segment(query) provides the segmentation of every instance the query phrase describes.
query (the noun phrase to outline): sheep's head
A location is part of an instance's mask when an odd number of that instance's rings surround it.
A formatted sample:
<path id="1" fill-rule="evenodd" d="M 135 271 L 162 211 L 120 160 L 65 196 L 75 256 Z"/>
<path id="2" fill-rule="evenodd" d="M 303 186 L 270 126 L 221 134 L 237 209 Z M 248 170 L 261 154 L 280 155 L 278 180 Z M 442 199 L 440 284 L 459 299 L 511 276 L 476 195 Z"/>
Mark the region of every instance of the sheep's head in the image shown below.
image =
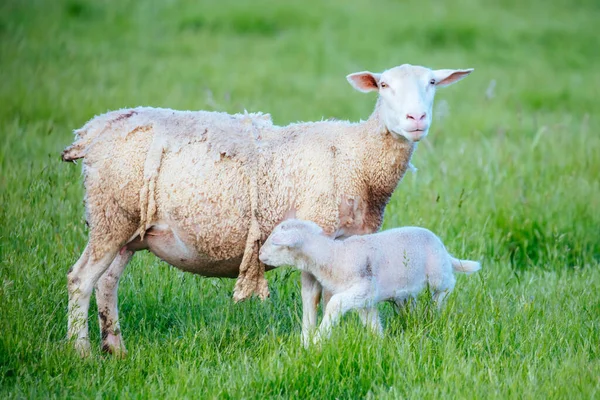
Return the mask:
<path id="1" fill-rule="evenodd" d="M 426 136 L 432 120 L 432 111 L 435 92 L 437 88 L 447 86 L 462 79 L 471 73 L 474 69 L 456 70 L 445 69 L 433 70 L 424 67 L 405 64 L 385 71 L 381 74 L 373 73 L 367 71 L 350 74 L 346 77 L 353 87 L 362 92 L 378 91 L 380 98 L 379 110 L 381 119 L 388 130 L 394 134 L 402 136 L 412 142 L 417 142 Z"/>
<path id="2" fill-rule="evenodd" d="M 265 264 L 277 267 L 285 265 L 292 265 L 301 269 L 304 257 L 302 249 L 305 243 L 310 236 L 323 234 L 323 231 L 315 222 L 291 219 L 282 222 L 275 228 L 262 246 L 259 253 L 259 259 Z"/>

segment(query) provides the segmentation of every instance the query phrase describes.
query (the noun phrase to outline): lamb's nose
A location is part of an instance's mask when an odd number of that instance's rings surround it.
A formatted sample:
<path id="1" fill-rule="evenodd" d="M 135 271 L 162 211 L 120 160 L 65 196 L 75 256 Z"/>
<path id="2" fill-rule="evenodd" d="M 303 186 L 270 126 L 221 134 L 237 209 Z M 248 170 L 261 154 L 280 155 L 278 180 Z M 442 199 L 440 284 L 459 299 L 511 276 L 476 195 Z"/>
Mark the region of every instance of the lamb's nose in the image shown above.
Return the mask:
<path id="1" fill-rule="evenodd" d="M 406 115 L 406 119 L 418 121 L 421 121 L 425 119 L 426 117 L 426 113 L 423 113 L 419 115 L 418 113 L 409 113 Z"/>

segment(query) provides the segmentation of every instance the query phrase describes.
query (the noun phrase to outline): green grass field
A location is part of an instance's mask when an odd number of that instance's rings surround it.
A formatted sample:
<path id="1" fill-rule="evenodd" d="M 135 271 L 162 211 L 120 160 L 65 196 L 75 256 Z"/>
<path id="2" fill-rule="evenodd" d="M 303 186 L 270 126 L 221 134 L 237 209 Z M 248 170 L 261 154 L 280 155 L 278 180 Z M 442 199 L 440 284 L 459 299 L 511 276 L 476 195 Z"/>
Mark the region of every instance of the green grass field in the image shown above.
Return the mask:
<path id="1" fill-rule="evenodd" d="M 163 1 L 3 0 L 0 11 L 0 398 L 531 398 L 600 398 L 600 123 L 598 119 L 600 84 L 600 4 L 597 0 L 515 1 L 293 1 Z M 460 277 L 444 311 L 436 313 L 425 294 L 414 313 L 397 318 L 388 305 L 381 306 L 386 333 L 382 339 L 365 332 L 355 314 L 348 315 L 321 350 L 300 348 L 300 274 L 289 269 L 268 273 L 271 299 L 232 304 L 233 280 L 209 279 L 180 272 L 150 254 L 138 253 L 124 275 L 120 287 L 121 324 L 129 356 L 123 361 L 101 354 L 95 304 L 90 309 L 92 357 L 82 361 L 66 343 L 66 274 L 86 243 L 80 167 L 59 162 L 60 151 L 72 141 L 72 130 L 106 110 L 142 105 L 187 109 L 270 112 L 277 124 L 325 118 L 366 119 L 374 106 L 376 96 L 357 93 L 346 83 L 345 74 L 366 69 L 376 72 L 405 62 L 439 68 L 475 68 L 474 75 L 437 94 L 438 119 L 412 159 L 419 172 L 407 174 L 387 208 L 385 226 L 420 225 L 435 231 L 455 256 L 484 260 L 481 273 Z"/>

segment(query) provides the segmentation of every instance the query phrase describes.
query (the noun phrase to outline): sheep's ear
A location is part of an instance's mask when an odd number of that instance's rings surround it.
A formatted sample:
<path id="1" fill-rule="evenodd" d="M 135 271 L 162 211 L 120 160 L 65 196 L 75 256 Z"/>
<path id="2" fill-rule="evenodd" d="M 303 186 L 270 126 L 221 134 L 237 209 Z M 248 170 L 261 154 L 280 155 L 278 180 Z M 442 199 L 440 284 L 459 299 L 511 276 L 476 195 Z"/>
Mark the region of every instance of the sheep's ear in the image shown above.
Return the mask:
<path id="1" fill-rule="evenodd" d="M 379 87 L 380 74 L 373 73 L 366 71 L 351 74 L 346 77 L 349 83 L 356 89 L 362 92 L 378 91 Z"/>
<path id="2" fill-rule="evenodd" d="M 283 246 L 292 248 L 296 248 L 301 246 L 302 242 L 302 237 L 295 232 L 291 231 L 285 232 L 279 232 L 272 236 L 271 241 L 273 245 L 278 246 Z"/>
<path id="3" fill-rule="evenodd" d="M 471 69 L 454 70 L 448 69 L 442 69 L 433 71 L 436 82 L 436 86 L 440 87 L 444 87 L 459 81 L 469 75 L 473 71 L 472 67 Z"/>

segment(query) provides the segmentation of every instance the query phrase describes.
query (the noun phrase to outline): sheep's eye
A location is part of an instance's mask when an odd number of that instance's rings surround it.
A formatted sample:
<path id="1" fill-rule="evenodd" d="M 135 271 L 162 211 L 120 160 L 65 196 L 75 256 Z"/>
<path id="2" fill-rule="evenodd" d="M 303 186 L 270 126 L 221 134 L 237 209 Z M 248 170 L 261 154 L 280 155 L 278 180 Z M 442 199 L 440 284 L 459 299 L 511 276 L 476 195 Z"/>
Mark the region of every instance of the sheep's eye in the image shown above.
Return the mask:
<path id="1" fill-rule="evenodd" d="M 384 82 L 381 82 L 380 84 L 380 88 L 387 88 L 388 86 L 388 84 Z"/>
<path id="2" fill-rule="evenodd" d="M 435 85 L 436 82 L 435 79 L 432 79 L 428 82 L 432 85 Z"/>

